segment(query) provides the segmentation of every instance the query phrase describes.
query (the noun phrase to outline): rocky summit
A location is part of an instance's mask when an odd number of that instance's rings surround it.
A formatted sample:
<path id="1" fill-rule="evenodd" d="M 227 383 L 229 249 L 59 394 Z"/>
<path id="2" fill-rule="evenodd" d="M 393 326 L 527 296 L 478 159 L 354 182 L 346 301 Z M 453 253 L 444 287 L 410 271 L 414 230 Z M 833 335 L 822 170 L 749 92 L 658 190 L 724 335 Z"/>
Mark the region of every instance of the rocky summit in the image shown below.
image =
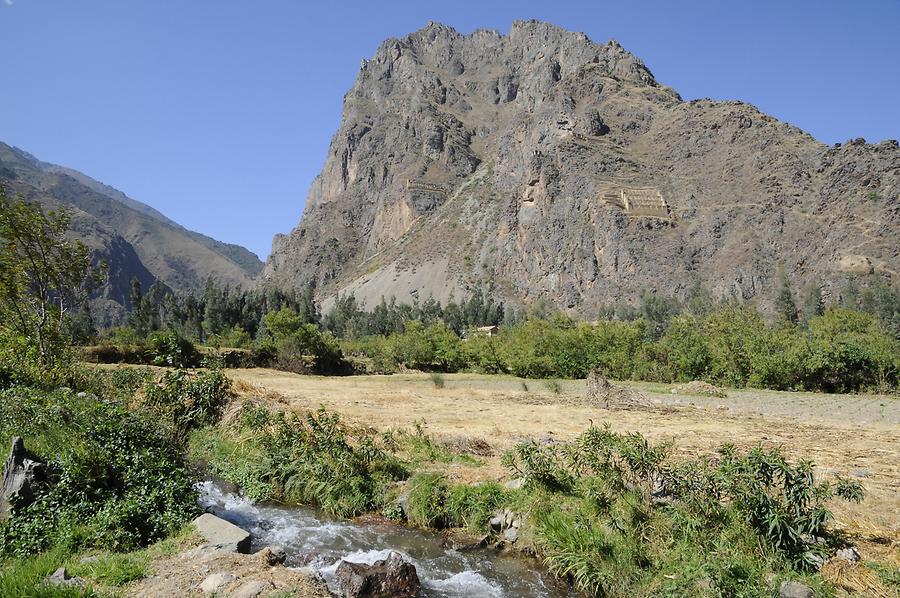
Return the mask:
<path id="1" fill-rule="evenodd" d="M 826 296 L 839 293 L 848 277 L 876 273 L 896 280 L 900 250 L 900 148 L 895 140 L 871 145 L 860 139 L 830 148 L 799 129 L 739 101 L 683 100 L 676 91 L 659 83 L 642 61 L 613 41 L 603 44 L 543 22 L 514 22 L 508 35 L 481 29 L 466 36 L 435 22 L 404 38 L 384 41 L 371 60 L 363 60 L 354 85 L 344 98 L 342 125 L 332 140 L 323 170 L 311 186 L 300 225 L 289 234 L 276 236 L 263 278 L 285 288 L 315 283 L 322 299 L 350 292 L 368 306 L 394 294 L 399 300 L 460 298 L 477 289 L 490 289 L 501 299 L 518 305 L 547 304 L 584 315 L 595 314 L 598 306 L 617 300 L 633 300 L 646 288 L 681 294 L 699 280 L 718 298 L 770 300 L 776 274 L 782 268 L 800 289 L 821 284 Z"/>

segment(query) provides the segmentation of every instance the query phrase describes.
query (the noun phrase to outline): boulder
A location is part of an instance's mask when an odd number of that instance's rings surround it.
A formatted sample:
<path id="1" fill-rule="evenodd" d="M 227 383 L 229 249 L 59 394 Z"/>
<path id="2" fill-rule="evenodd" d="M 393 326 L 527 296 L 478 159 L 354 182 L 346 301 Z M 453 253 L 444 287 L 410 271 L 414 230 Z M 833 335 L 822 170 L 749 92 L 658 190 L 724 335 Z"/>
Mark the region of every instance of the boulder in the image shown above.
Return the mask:
<path id="1" fill-rule="evenodd" d="M 854 564 L 860 560 L 861 556 L 857 548 L 852 546 L 845 548 L 841 549 L 836 552 L 836 558 L 843 560 L 849 563 Z"/>
<path id="2" fill-rule="evenodd" d="M 786 581 L 781 584 L 779 594 L 779 598 L 815 598 L 815 594 L 812 589 L 804 584 L 794 581 Z"/>
<path id="3" fill-rule="evenodd" d="M 0 493 L 0 521 L 7 519 L 12 515 L 13 504 L 20 508 L 26 507 L 33 502 L 38 489 L 44 482 L 46 478 L 46 464 L 28 458 L 22 437 L 14 437 L 12 443 L 10 454 L 6 461 Z"/>
<path id="4" fill-rule="evenodd" d="M 76 587 L 83 588 L 86 584 L 85 580 L 79 577 L 74 577 L 69 574 L 65 567 L 60 567 L 52 574 L 45 579 L 45 584 L 53 586 L 64 587 Z"/>
<path id="5" fill-rule="evenodd" d="M 194 520 L 193 524 L 208 544 L 223 548 L 227 548 L 240 553 L 246 554 L 250 553 L 251 534 L 239 527 L 221 518 L 209 513 L 205 513 Z"/>
<path id="6" fill-rule="evenodd" d="M 515 543 L 518 540 L 519 532 L 518 528 L 514 527 L 509 527 L 503 532 L 502 536 L 505 541 L 511 544 Z"/>
<path id="7" fill-rule="evenodd" d="M 416 596 L 420 590 L 421 584 L 414 566 L 405 560 L 399 553 L 391 552 L 387 559 L 377 561 L 371 565 L 341 561 L 336 571 L 337 578 L 341 594 L 345 598 L 410 598 Z"/>

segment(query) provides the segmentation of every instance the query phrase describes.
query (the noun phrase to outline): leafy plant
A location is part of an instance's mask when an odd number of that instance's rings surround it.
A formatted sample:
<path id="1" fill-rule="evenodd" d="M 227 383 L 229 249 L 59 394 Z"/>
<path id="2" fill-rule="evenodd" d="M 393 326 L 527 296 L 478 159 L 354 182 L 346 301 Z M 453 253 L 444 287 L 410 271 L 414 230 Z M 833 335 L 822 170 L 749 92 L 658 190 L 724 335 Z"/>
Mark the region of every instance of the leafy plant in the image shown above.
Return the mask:
<path id="1" fill-rule="evenodd" d="M 151 363 L 155 365 L 175 367 L 179 368 L 196 366 L 199 361 L 199 356 L 193 344 L 172 330 L 152 332 L 147 341 L 147 353 Z"/>
<path id="2" fill-rule="evenodd" d="M 177 441 L 185 441 L 190 430 L 214 423 L 230 394 L 231 381 L 219 370 L 210 370 L 193 374 L 185 370 L 178 369 L 165 372 L 160 379 L 150 379 L 144 387 L 144 403 L 162 418 Z"/>
<path id="3" fill-rule="evenodd" d="M 38 494 L 34 502 L 28 506 L 14 505 L 12 517 L 0 525 L 0 555 L 27 555 L 56 546 L 77 547 L 98 545 L 117 550 L 133 549 L 162 538 L 180 528 L 196 511 L 195 496 L 190 477 L 178 449 L 156 426 L 155 421 L 116 402 L 78 396 L 71 390 L 61 390 L 50 393 L 20 388 L 0 392 L 0 439 L 5 445 L 14 434 L 23 436 L 27 449 L 49 465 L 50 481 Z"/>

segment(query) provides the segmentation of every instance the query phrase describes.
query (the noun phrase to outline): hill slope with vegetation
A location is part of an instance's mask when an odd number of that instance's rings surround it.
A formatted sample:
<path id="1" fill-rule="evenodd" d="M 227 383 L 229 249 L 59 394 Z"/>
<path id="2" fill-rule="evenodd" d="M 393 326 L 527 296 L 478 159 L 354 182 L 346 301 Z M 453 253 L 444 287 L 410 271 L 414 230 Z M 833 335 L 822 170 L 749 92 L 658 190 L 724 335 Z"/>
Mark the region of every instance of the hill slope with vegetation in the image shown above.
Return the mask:
<path id="1" fill-rule="evenodd" d="M 130 305 L 131 280 L 137 278 L 146 290 L 156 279 L 173 290 L 184 292 L 201 289 L 209 277 L 231 285 L 250 285 L 262 266 L 257 257 L 242 247 L 220 242 L 180 226 L 153 209 L 77 171 L 45 163 L 16 148 L 0 143 L 0 184 L 11 194 L 17 194 L 50 210 L 66 209 L 71 215 L 71 234 L 85 243 L 91 251 L 94 262 L 106 261 L 108 265 L 108 280 L 101 288 L 93 306 L 99 323 L 121 320 L 126 306 Z"/>

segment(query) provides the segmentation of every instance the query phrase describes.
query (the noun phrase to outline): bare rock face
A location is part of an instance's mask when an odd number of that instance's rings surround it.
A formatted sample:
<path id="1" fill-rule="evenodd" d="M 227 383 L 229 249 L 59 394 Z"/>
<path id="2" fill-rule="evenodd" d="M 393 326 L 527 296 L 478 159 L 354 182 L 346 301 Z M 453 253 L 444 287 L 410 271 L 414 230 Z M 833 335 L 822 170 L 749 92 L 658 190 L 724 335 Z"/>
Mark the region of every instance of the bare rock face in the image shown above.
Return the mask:
<path id="1" fill-rule="evenodd" d="M 33 502 L 38 488 L 45 480 L 46 472 L 46 464 L 27 458 L 23 438 L 15 437 L 12 442 L 10 454 L 6 461 L 3 478 L 2 487 L 0 487 L 0 521 L 7 519 L 12 515 L 13 502 L 20 508 L 25 508 Z"/>
<path id="2" fill-rule="evenodd" d="M 342 561 L 337 568 L 336 573 L 341 593 L 346 598 L 410 598 L 417 595 L 421 586 L 415 567 L 404 560 L 399 553 L 391 552 L 387 559 L 377 561 L 371 565 Z"/>
<path id="3" fill-rule="evenodd" d="M 400 300 L 461 297 L 478 288 L 492 287 L 501 300 L 521 305 L 541 301 L 578 315 L 596 317 L 598 306 L 620 299 L 633 300 L 646 288 L 682 295 L 699 279 L 719 298 L 769 298 L 779 266 L 803 289 L 814 283 L 823 285 L 826 297 L 835 297 L 849 277 L 876 271 L 889 278 L 900 269 L 900 149 L 894 140 L 872 145 L 859 140 L 831 149 L 800 130 L 737 101 L 683 101 L 675 91 L 658 83 L 644 64 L 614 41 L 602 44 L 543 22 L 514 22 L 508 35 L 482 30 L 466 35 L 436 23 L 403 38 L 385 40 L 371 60 L 364 61 L 344 101 L 342 125 L 333 138 L 323 170 L 311 186 L 300 225 L 288 235 L 277 235 L 262 277 L 272 284 L 293 288 L 315 281 L 322 299 L 350 291 L 368 307 L 393 294 Z"/>

